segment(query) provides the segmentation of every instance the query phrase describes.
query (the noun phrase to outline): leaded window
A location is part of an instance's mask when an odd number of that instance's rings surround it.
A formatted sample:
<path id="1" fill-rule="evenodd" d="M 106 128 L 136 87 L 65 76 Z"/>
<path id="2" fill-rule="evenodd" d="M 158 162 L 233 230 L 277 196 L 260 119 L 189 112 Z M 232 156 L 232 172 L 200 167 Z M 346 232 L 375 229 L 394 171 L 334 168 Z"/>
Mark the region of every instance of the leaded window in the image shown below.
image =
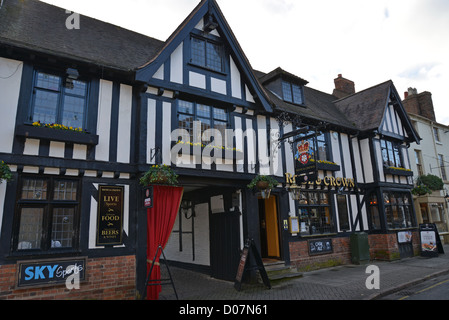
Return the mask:
<path id="1" fill-rule="evenodd" d="M 394 142 L 386 140 L 382 140 L 380 141 L 381 145 L 381 149 L 382 153 L 383 163 L 385 167 L 396 167 L 400 168 L 403 167 L 403 163 L 401 151 L 401 147 L 399 143 Z"/>
<path id="2" fill-rule="evenodd" d="M 313 192 L 303 191 L 298 202 L 300 225 L 300 234 L 304 236 L 311 235 L 327 234 L 335 232 L 334 221 L 332 215 L 330 204 L 329 193 L 323 192 Z"/>
<path id="3" fill-rule="evenodd" d="M 78 180 L 51 178 L 32 176 L 27 176 L 20 179 L 19 197 L 17 203 L 17 209 L 15 219 L 15 226 L 13 250 L 19 252 L 49 252 L 60 249 L 73 249 L 77 247 L 78 236 L 79 210 L 79 197 L 80 193 Z"/>
<path id="4" fill-rule="evenodd" d="M 302 87 L 298 85 L 289 82 L 283 81 L 282 82 L 282 88 L 284 101 L 291 102 L 297 104 L 303 104 L 303 94 Z"/>
<path id="5" fill-rule="evenodd" d="M 87 105 L 88 83 L 80 80 L 66 78 L 59 75 L 36 71 L 33 86 L 33 98 L 31 102 L 30 119 L 33 122 L 39 122 L 43 124 L 53 124 L 55 123 L 64 125 L 68 127 L 85 129 L 85 121 Z"/>
<path id="6" fill-rule="evenodd" d="M 410 197 L 410 193 L 396 192 L 383 192 L 383 198 L 385 209 L 385 214 L 387 226 L 388 229 L 398 229 L 414 227 L 416 226 L 413 210 L 412 206 L 413 204 Z"/>
<path id="7" fill-rule="evenodd" d="M 210 129 L 216 129 L 218 132 L 214 135 L 214 139 L 222 138 L 221 141 L 214 140 L 216 145 L 221 146 L 226 146 L 226 130 L 228 126 L 228 114 L 226 110 L 208 105 L 181 100 L 178 100 L 178 129 L 185 129 L 189 135 L 190 142 L 203 142 L 207 143 L 211 137 L 206 133 L 211 133 Z"/>
<path id="8" fill-rule="evenodd" d="M 192 37 L 191 40 L 191 63 L 203 67 L 219 72 L 223 72 L 224 63 L 223 62 L 223 46 L 220 44 L 209 40 Z"/>

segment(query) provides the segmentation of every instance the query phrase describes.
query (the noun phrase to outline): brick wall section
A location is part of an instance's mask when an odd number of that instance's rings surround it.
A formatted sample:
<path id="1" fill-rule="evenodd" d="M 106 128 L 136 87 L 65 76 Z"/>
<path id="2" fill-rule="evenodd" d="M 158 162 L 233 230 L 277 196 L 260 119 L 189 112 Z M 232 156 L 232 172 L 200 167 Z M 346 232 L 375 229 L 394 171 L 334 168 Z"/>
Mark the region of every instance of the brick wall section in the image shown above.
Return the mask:
<path id="1" fill-rule="evenodd" d="M 400 258 L 398 241 L 396 232 L 391 234 L 372 234 L 368 236 L 368 238 L 370 249 L 370 255 L 372 260 L 396 260 Z M 419 232 L 415 230 L 412 234 L 412 244 L 415 256 L 419 254 L 420 247 Z"/>
<path id="2" fill-rule="evenodd" d="M 122 256 L 120 257 L 96 258 L 87 260 L 86 281 L 81 283 L 79 290 L 68 290 L 64 284 L 49 287 L 18 289 L 15 288 L 17 274 L 16 265 L 4 265 L 0 266 L 0 299 L 5 300 L 17 299 L 36 300 L 131 300 L 136 298 L 136 281 L 135 277 L 136 269 L 135 256 Z"/>
<path id="3" fill-rule="evenodd" d="M 328 254 L 316 255 L 309 255 L 308 248 L 308 241 L 289 242 L 291 264 L 296 267 L 300 271 L 307 271 L 335 266 L 340 265 L 351 264 L 351 250 L 349 237 L 344 237 L 340 238 L 333 238 L 333 252 Z M 390 261 L 400 259 L 399 249 L 396 232 L 391 234 L 372 234 L 368 236 L 368 241 L 370 249 L 370 260 L 386 260 Z M 412 243 L 415 255 L 418 255 L 420 250 L 419 235 L 418 231 L 413 231 Z"/>
<path id="4" fill-rule="evenodd" d="M 291 264 L 296 267 L 300 271 L 308 271 L 323 268 L 339 265 L 349 264 L 351 263 L 350 244 L 350 240 L 348 236 L 343 238 L 332 238 L 333 251 L 332 253 L 319 255 L 309 255 L 308 248 L 308 242 L 306 241 L 290 242 L 289 246 L 290 248 L 290 252 Z"/>
<path id="5" fill-rule="evenodd" d="M 419 94 L 413 93 L 415 94 L 408 94 L 407 98 L 402 101 L 404 107 L 407 112 L 425 117 L 433 121 L 437 121 L 436 120 L 433 103 L 432 98 L 432 94 L 426 91 Z"/>

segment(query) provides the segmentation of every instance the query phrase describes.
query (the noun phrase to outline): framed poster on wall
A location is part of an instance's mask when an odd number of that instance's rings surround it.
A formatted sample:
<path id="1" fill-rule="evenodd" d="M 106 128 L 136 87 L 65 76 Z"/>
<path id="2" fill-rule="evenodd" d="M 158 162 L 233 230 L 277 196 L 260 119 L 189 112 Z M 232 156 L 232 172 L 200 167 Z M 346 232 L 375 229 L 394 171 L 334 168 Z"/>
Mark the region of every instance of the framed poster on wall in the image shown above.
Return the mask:
<path id="1" fill-rule="evenodd" d="M 289 231 L 292 235 L 293 234 L 297 235 L 296 234 L 300 233 L 300 230 L 299 217 L 289 217 Z"/>
<path id="2" fill-rule="evenodd" d="M 123 222 L 124 200 L 124 186 L 118 186 L 100 185 L 99 188 L 97 222 L 97 229 L 96 246 L 123 245 Z"/>

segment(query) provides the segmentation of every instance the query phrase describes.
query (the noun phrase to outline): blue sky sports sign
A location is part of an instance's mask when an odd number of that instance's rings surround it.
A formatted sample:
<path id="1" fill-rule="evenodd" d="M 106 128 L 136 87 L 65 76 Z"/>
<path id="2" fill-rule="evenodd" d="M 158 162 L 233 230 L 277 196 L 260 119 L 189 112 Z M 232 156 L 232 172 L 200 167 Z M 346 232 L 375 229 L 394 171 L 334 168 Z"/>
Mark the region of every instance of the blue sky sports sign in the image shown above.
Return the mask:
<path id="1" fill-rule="evenodd" d="M 85 258 L 81 258 L 77 259 L 46 260 L 36 261 L 26 261 L 18 263 L 18 276 L 17 287 L 43 286 L 44 285 L 62 284 L 76 278 L 76 281 L 81 281 L 85 280 L 86 260 Z"/>

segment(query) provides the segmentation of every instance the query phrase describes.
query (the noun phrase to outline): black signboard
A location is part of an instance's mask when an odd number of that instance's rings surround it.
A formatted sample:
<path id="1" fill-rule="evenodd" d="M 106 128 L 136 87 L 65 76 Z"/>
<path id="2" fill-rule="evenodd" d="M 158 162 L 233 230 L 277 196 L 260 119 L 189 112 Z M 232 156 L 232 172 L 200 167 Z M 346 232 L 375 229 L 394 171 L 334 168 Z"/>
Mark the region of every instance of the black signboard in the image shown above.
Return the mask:
<path id="1" fill-rule="evenodd" d="M 440 253 L 444 254 L 444 251 L 436 225 L 432 223 L 433 224 L 420 224 L 419 227 L 420 236 L 421 250 L 421 256 L 426 257 L 437 257 Z"/>
<path id="2" fill-rule="evenodd" d="M 295 167 L 296 183 L 299 184 L 305 182 L 314 181 L 318 178 L 317 171 L 317 161 L 316 156 L 317 144 L 316 133 L 297 139 L 294 143 L 294 153 Z"/>
<path id="3" fill-rule="evenodd" d="M 153 208 L 153 186 L 149 186 L 145 188 L 144 189 L 144 207 L 147 208 Z"/>
<path id="4" fill-rule="evenodd" d="M 241 258 L 240 259 L 236 277 L 234 286 L 237 291 L 240 291 L 244 273 L 245 271 L 254 270 L 259 270 L 261 278 L 266 286 L 271 290 L 271 285 L 260 255 L 255 245 L 254 240 L 250 239 L 247 239 L 243 250 L 241 254 Z M 255 267 L 251 267 L 248 265 L 249 255 L 253 255 L 256 265 Z"/>
<path id="5" fill-rule="evenodd" d="M 123 232 L 123 222 L 124 200 L 124 186 L 107 186 L 103 185 L 99 187 L 97 232 L 96 243 L 97 246 L 108 245 L 121 245 L 123 242 L 122 238 Z"/>
<path id="6" fill-rule="evenodd" d="M 30 261 L 23 261 L 18 263 L 17 287 L 30 287 L 51 285 L 63 283 L 66 283 L 69 278 L 75 276 L 80 281 L 84 281 L 86 273 L 86 258 L 79 258 L 75 259 L 62 259 Z"/>
<path id="7" fill-rule="evenodd" d="M 309 253 L 311 255 L 316 255 L 321 254 L 332 253 L 333 252 L 332 239 L 318 239 L 314 240 L 310 240 L 308 241 Z"/>

